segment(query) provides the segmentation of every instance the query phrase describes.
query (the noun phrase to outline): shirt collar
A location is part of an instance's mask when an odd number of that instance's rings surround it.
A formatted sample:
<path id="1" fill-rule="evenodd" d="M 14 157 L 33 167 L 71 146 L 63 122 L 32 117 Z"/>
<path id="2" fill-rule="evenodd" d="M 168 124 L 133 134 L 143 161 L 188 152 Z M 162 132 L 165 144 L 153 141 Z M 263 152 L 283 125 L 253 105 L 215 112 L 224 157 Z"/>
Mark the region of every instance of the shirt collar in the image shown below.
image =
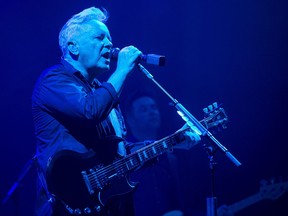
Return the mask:
<path id="1" fill-rule="evenodd" d="M 74 68 L 70 63 L 63 59 L 61 59 L 61 63 L 69 73 L 73 73 L 72 74 L 76 72 L 80 72 Z"/>
<path id="2" fill-rule="evenodd" d="M 94 79 L 92 83 L 89 83 L 87 79 L 82 75 L 80 71 L 76 70 L 69 62 L 63 59 L 61 59 L 61 64 L 64 66 L 68 73 L 74 74 L 76 76 L 84 82 L 89 84 L 90 85 L 94 87 L 98 87 L 102 85 L 101 84 L 97 79 Z"/>

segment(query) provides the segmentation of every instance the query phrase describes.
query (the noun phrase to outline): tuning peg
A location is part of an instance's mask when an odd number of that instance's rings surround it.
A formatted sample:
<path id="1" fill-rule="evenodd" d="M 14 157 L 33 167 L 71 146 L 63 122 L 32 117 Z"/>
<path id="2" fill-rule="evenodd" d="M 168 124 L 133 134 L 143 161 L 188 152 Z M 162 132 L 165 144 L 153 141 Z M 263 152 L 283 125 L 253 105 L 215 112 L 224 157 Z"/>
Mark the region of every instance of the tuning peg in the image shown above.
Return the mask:
<path id="1" fill-rule="evenodd" d="M 218 104 L 219 103 L 215 102 L 212 104 L 214 108 L 218 108 Z"/>
<path id="2" fill-rule="evenodd" d="M 208 108 L 204 107 L 206 108 L 203 108 L 203 112 L 206 114 L 208 114 L 209 110 L 208 112 Z"/>
<path id="3" fill-rule="evenodd" d="M 209 105 L 208 107 L 209 111 L 213 111 L 213 109 L 214 109 L 212 105 Z"/>

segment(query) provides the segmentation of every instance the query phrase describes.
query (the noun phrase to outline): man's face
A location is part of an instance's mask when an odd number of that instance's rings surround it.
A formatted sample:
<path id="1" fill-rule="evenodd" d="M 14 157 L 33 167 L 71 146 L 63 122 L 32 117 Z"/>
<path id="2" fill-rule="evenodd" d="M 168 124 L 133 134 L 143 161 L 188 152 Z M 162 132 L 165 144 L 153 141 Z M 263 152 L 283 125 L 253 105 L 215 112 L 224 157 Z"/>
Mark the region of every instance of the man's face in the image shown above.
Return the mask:
<path id="1" fill-rule="evenodd" d="M 108 29 L 106 25 L 99 21 L 94 20 L 83 26 L 84 28 L 77 40 L 79 45 L 79 61 L 86 70 L 95 70 L 105 71 L 109 70 L 110 60 L 109 53 L 112 47 L 111 37 Z"/>
<path id="2" fill-rule="evenodd" d="M 160 126 L 160 113 L 156 103 L 151 97 L 147 96 L 143 96 L 135 100 L 132 104 L 132 114 L 130 117 L 135 127 L 145 130 L 154 130 L 159 128 Z"/>

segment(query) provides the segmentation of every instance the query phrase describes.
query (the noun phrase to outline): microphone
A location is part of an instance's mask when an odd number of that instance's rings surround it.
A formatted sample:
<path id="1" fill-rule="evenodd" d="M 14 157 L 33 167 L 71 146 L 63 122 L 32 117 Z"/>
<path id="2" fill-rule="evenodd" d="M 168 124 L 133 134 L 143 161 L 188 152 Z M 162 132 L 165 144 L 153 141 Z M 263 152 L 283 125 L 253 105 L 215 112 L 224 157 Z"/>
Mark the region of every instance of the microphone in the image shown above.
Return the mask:
<path id="1" fill-rule="evenodd" d="M 140 57 L 140 60 L 148 64 L 150 64 L 160 66 L 164 66 L 165 64 L 165 56 L 153 54 L 145 54 L 147 55 L 142 54 Z M 110 58 L 114 60 L 116 60 L 118 59 L 118 55 L 120 51 L 120 49 L 118 48 L 112 48 L 110 54 Z"/>

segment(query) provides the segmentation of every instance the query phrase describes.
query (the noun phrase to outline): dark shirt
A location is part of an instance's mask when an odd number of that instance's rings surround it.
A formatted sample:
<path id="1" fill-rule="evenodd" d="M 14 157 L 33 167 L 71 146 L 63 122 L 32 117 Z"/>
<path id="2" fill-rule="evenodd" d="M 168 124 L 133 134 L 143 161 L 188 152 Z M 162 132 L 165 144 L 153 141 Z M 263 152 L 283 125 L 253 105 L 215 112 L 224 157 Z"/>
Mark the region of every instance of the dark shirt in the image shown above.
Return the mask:
<path id="1" fill-rule="evenodd" d="M 40 180 L 44 179 L 40 177 L 45 175 L 49 158 L 61 150 L 70 150 L 81 153 L 86 153 L 92 150 L 96 152 L 101 150 L 104 144 L 105 137 L 115 136 L 116 134 L 109 115 L 112 110 L 116 113 L 122 134 L 120 136 L 124 137 L 126 132 L 124 122 L 118 106 L 118 96 L 113 86 L 109 83 L 101 83 L 95 79 L 93 83 L 88 82 L 79 71 L 75 70 L 69 63 L 63 60 L 61 63 L 45 70 L 41 75 L 35 86 L 32 98 L 32 113 L 35 127 L 35 131 L 37 146 L 37 155 Z M 38 202 L 36 208 L 36 215 L 51 215 L 51 209 L 49 204 L 47 204 L 47 196 L 45 196 L 45 189 L 46 185 L 45 178 L 40 185 Z"/>

